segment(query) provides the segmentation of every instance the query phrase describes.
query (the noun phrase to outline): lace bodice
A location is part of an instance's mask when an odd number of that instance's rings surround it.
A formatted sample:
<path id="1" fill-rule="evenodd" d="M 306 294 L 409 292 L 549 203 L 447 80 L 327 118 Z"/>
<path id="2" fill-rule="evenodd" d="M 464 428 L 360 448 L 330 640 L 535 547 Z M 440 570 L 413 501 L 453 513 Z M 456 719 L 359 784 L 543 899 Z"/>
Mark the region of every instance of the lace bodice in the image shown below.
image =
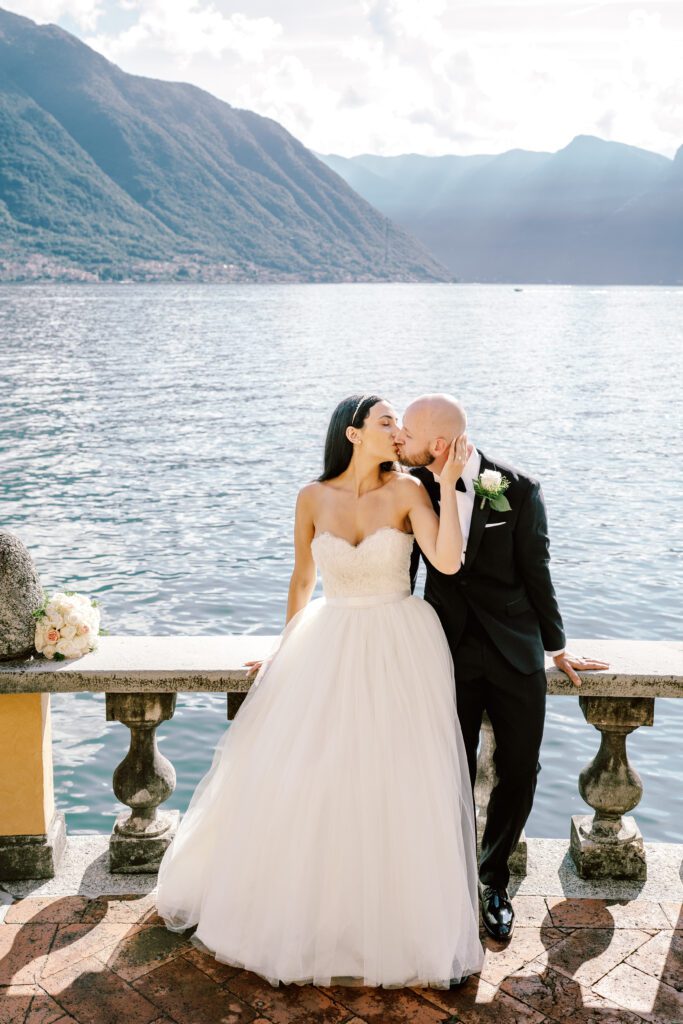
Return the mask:
<path id="1" fill-rule="evenodd" d="M 370 534 L 355 546 L 343 538 L 329 532 L 320 533 L 312 541 L 313 556 L 321 573 L 325 596 L 329 598 L 395 594 L 410 589 L 410 562 L 414 536 L 393 527 L 384 527 Z"/>

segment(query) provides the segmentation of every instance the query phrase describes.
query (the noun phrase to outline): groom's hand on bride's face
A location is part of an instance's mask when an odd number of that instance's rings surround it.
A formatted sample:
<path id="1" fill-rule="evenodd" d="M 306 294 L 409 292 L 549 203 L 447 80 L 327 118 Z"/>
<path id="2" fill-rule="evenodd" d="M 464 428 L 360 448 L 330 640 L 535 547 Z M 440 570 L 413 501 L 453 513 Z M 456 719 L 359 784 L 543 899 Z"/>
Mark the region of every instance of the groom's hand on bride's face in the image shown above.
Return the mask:
<path id="1" fill-rule="evenodd" d="M 576 656 L 567 651 L 561 654 L 553 657 L 554 665 L 567 675 L 573 684 L 577 687 L 581 687 L 581 679 L 575 670 L 584 671 L 591 671 L 604 670 L 609 668 L 608 662 Z"/>

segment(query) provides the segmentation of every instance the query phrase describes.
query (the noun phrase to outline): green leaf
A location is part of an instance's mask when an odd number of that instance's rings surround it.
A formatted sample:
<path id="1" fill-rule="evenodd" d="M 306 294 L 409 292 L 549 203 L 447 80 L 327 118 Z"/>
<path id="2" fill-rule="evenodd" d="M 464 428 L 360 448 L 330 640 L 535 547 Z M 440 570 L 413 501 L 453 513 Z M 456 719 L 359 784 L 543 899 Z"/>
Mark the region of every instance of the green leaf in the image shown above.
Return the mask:
<path id="1" fill-rule="evenodd" d="M 66 660 L 66 656 L 59 652 L 54 653 L 54 660 L 60 661 L 65 660 Z"/>
<path id="2" fill-rule="evenodd" d="M 98 631 L 98 635 L 105 635 L 105 636 L 109 635 L 109 630 L 101 628 Z"/>
<path id="3" fill-rule="evenodd" d="M 491 500 L 491 508 L 499 512 L 505 512 L 510 510 L 511 508 L 509 501 L 503 494 L 501 494 Z"/>

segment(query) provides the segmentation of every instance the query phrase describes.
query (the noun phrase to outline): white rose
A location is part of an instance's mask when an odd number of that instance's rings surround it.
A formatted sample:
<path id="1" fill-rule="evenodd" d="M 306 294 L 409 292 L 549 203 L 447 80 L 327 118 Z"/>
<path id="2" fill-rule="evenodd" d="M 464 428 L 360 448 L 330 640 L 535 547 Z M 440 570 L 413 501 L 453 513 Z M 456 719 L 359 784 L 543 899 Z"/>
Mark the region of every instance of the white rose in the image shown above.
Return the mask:
<path id="1" fill-rule="evenodd" d="M 72 625 L 64 625 L 61 630 L 61 634 L 62 638 L 68 640 L 72 640 L 76 635 L 76 626 Z"/>
<path id="2" fill-rule="evenodd" d="M 56 645 L 47 645 L 42 649 L 42 654 L 49 659 L 53 659 L 56 652 Z"/>
<path id="3" fill-rule="evenodd" d="M 61 638 L 55 646 L 57 652 L 65 656 L 69 656 L 69 652 L 71 647 L 71 641 Z"/>
<path id="4" fill-rule="evenodd" d="M 62 627 L 64 623 L 63 617 L 54 610 L 48 610 L 47 617 L 49 624 L 53 626 L 58 629 Z"/>
<path id="5" fill-rule="evenodd" d="M 78 611 L 73 611 L 68 613 L 65 618 L 67 625 L 78 626 L 82 618 L 82 614 Z"/>
<path id="6" fill-rule="evenodd" d="M 483 471 L 480 477 L 480 482 L 482 487 L 487 490 L 497 490 L 501 484 L 502 478 L 501 472 L 488 469 L 490 470 Z"/>

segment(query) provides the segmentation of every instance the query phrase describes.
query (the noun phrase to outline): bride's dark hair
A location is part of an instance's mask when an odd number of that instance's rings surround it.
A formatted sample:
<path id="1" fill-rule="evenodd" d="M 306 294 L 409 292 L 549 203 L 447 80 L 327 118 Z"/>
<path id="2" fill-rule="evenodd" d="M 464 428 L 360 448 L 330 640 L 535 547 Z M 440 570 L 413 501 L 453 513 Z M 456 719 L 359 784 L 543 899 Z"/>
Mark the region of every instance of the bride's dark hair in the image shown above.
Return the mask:
<path id="1" fill-rule="evenodd" d="M 383 400 L 380 396 L 357 394 L 348 397 L 341 401 L 334 410 L 328 427 L 325 444 L 323 473 L 317 478 L 320 483 L 339 476 L 347 469 L 353 455 L 353 445 L 346 435 L 346 431 L 349 426 L 358 428 L 362 427 L 372 407 Z M 380 464 L 381 471 L 389 471 L 397 467 L 392 461 Z"/>

